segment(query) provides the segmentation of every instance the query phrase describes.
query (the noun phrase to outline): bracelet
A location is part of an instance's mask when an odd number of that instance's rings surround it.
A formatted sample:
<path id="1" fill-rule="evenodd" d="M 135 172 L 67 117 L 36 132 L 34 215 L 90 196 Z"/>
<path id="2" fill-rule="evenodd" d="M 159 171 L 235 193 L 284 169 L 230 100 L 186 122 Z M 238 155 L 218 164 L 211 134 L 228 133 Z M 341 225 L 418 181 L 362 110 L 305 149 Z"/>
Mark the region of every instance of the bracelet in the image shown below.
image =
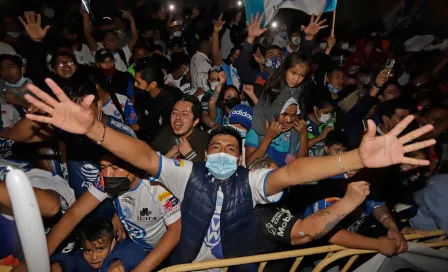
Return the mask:
<path id="1" fill-rule="evenodd" d="M 391 218 L 388 214 L 383 215 L 380 219 L 380 223 L 383 224 L 386 219 Z"/>
<path id="2" fill-rule="evenodd" d="M 104 141 L 105 136 L 106 132 L 106 128 L 107 128 L 106 124 L 104 124 L 104 130 L 102 138 L 97 142 L 97 145 L 101 145 Z"/>
<path id="3" fill-rule="evenodd" d="M 349 171 L 345 170 L 345 169 L 342 164 L 341 161 L 341 154 L 339 154 L 338 157 L 338 164 L 340 168 L 343 172 L 343 173 L 347 173 Z"/>

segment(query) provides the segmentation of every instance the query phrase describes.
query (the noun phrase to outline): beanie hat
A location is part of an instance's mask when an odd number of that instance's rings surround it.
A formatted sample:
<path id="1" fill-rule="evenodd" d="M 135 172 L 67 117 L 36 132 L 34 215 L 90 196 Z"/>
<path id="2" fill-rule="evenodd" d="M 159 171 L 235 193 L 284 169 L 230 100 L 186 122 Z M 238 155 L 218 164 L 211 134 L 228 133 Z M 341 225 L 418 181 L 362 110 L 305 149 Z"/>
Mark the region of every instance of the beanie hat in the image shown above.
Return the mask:
<path id="1" fill-rule="evenodd" d="M 248 106 L 243 104 L 240 104 L 232 108 L 229 115 L 229 124 L 239 124 L 246 128 L 248 132 L 249 131 L 252 125 L 253 115 L 252 109 Z"/>

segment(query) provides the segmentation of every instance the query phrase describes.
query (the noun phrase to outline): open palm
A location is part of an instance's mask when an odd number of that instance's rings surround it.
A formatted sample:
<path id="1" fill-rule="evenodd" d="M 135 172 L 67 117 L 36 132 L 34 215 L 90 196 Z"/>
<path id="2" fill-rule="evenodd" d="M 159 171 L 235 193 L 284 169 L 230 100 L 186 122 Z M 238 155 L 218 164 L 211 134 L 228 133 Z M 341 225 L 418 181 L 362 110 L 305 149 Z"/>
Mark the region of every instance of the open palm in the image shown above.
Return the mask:
<path id="1" fill-rule="evenodd" d="M 249 22 L 245 22 L 247 23 L 248 31 L 248 36 L 251 37 L 256 38 L 260 36 L 265 32 L 267 31 L 267 28 L 261 28 L 261 23 L 263 22 L 264 14 L 263 12 L 260 17 L 258 12 L 257 11 L 255 18 L 251 14 L 250 24 Z"/>
<path id="2" fill-rule="evenodd" d="M 36 98 L 28 94 L 24 98 L 35 107 L 48 114 L 48 116 L 29 114 L 26 115 L 27 118 L 36 121 L 53 125 L 65 131 L 76 134 L 86 134 L 93 125 L 95 121 L 95 116 L 91 105 L 94 99 L 94 95 L 90 95 L 83 99 L 82 105 L 78 105 L 69 99 L 61 88 L 51 79 L 46 79 L 46 83 L 57 97 L 59 101 L 58 101 L 34 85 L 30 85 L 28 89 L 38 98 Z"/>
<path id="3" fill-rule="evenodd" d="M 435 139 L 404 145 L 408 143 L 428 132 L 434 128 L 430 125 L 428 125 L 415 130 L 399 138 L 398 137 L 402 132 L 413 120 L 414 116 L 410 115 L 403 120 L 393 129 L 387 134 L 380 136 L 375 136 L 376 132 L 376 126 L 372 120 L 368 120 L 368 130 L 361 143 L 359 149 L 359 153 L 361 160 L 365 167 L 374 168 L 379 168 L 401 163 L 404 163 L 416 165 L 428 165 L 429 161 L 425 160 L 421 160 L 405 157 L 406 153 L 422 149 L 431 145 L 435 144 Z"/>
<path id="4" fill-rule="evenodd" d="M 47 25 L 44 29 L 41 26 L 41 15 L 39 14 L 36 15 L 34 12 L 25 12 L 24 15 L 24 20 L 23 18 L 19 16 L 19 19 L 24 27 L 30 38 L 35 41 L 39 41 L 43 40 L 46 35 L 48 30 L 51 27 Z"/>
<path id="5" fill-rule="evenodd" d="M 323 25 L 326 21 L 326 19 L 320 20 L 322 13 L 315 18 L 315 15 L 313 14 L 307 27 L 302 25 L 301 27 L 307 36 L 315 36 L 320 30 L 328 27 L 328 25 Z"/>

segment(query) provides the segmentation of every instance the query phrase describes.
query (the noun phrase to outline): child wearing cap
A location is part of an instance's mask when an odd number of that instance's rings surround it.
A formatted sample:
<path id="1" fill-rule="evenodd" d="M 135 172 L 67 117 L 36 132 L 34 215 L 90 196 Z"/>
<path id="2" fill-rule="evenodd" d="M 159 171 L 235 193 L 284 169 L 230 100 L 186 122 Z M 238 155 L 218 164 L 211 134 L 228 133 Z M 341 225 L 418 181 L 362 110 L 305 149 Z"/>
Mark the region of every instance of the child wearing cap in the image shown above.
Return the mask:
<path id="1" fill-rule="evenodd" d="M 253 116 L 252 109 L 248 105 L 240 104 L 232 108 L 229 115 L 229 123 L 228 125 L 236 129 L 241 135 L 243 139 L 242 158 L 243 158 L 242 165 L 246 168 L 245 157 L 245 140 L 247 132 L 249 131 L 252 125 Z"/>

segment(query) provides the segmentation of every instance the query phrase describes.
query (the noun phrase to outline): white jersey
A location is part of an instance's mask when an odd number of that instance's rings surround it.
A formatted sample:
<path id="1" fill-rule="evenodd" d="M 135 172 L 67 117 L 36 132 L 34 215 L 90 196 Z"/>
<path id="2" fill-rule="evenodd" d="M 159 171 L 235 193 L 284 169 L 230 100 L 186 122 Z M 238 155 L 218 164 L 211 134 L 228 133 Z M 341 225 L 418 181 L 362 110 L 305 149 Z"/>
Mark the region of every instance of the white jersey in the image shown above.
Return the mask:
<path id="1" fill-rule="evenodd" d="M 19 121 L 21 120 L 20 114 L 19 113 L 16 108 L 12 105 L 11 104 L 1 103 L 2 119 L 3 124 L 3 128 L 9 128 L 13 126 Z"/>
<path id="2" fill-rule="evenodd" d="M 193 168 L 193 163 L 189 161 L 181 159 L 170 159 L 160 156 L 159 174 L 155 177 L 165 186 L 181 201 L 183 200 L 185 191 Z M 222 259 L 224 257 L 221 244 L 220 225 L 221 212 L 223 200 L 227 197 L 231 198 L 231 195 L 225 195 L 220 188 L 217 194 L 217 199 L 215 207 L 215 211 L 206 234 L 204 232 L 204 240 L 200 250 L 194 262 Z M 249 172 L 249 183 L 252 197 L 253 207 L 258 204 L 264 204 L 276 202 L 281 199 L 283 192 L 268 197 L 265 193 L 265 184 L 267 177 L 272 170 L 270 169 L 263 169 Z M 210 271 L 219 271 L 222 269 L 211 269 Z"/>
<path id="3" fill-rule="evenodd" d="M 152 250 L 167 231 L 167 226 L 176 222 L 181 217 L 180 210 L 180 201 L 176 198 L 162 186 L 152 184 L 147 180 L 141 179 L 137 187 L 128 191 L 114 200 L 114 204 L 121 222 L 126 229 L 128 234 L 133 241 L 142 244 L 148 250 Z M 104 185 L 102 179 L 94 184 L 94 186 L 90 186 L 89 192 L 100 201 L 102 201 L 108 198 L 108 194 L 104 192 Z"/>
<path id="4" fill-rule="evenodd" d="M 95 64 L 95 60 L 93 55 L 88 46 L 87 45 L 82 43 L 80 47 L 81 47 L 79 51 L 77 49 L 75 50 L 74 51 L 78 64 L 86 64 L 88 65 Z"/>

